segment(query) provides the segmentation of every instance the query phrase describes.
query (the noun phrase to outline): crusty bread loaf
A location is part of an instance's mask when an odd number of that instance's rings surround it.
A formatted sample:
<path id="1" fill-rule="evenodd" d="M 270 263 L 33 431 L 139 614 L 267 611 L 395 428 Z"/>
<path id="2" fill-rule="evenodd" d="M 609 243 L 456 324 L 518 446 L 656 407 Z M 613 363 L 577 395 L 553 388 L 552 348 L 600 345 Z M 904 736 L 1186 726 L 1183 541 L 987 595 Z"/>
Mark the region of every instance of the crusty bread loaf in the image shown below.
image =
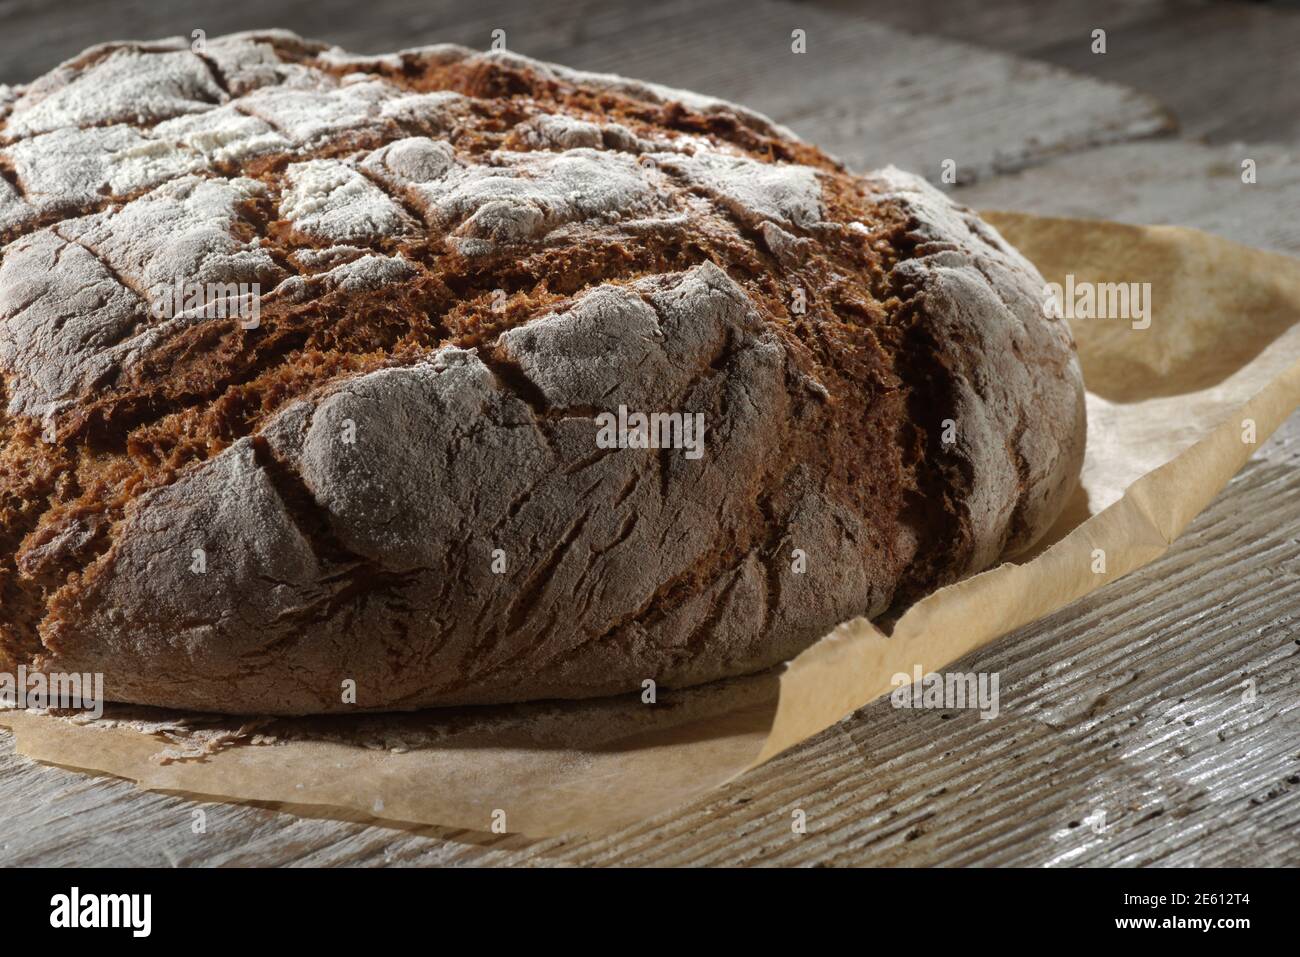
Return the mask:
<path id="1" fill-rule="evenodd" d="M 233 712 L 302 713 L 603 695 L 751 673 L 788 659 L 845 618 L 882 613 L 1030 544 L 1053 522 L 1078 479 L 1085 436 L 1082 382 L 1067 325 L 1041 312 L 1042 278 L 991 227 L 917 178 L 893 169 L 859 177 L 766 119 L 731 104 L 627 80 L 448 46 L 363 58 L 277 32 L 217 38 L 194 50 L 185 40 L 98 46 L 24 88 L 0 88 L 0 349 L 6 411 L 0 425 L 0 665 L 101 673 L 112 700 Z M 620 411 L 702 416 L 698 448 L 609 447 L 599 434 Z M 226 284 L 225 313 L 182 305 L 184 284 Z"/>

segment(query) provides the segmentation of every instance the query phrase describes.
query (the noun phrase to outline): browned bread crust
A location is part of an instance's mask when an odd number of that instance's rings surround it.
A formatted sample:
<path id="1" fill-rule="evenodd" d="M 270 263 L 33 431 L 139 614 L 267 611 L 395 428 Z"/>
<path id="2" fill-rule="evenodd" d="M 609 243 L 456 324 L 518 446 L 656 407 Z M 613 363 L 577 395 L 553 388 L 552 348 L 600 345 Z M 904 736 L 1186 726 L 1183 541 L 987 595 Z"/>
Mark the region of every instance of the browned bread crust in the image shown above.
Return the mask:
<path id="1" fill-rule="evenodd" d="M 364 58 L 274 31 L 220 38 L 195 51 L 183 40 L 98 46 L 24 88 L 0 88 L 0 579 L 0 665 L 104 673 L 110 699 L 231 712 L 301 713 L 585 696 L 700 682 L 759 670 L 789 658 L 845 618 L 881 613 L 1031 544 L 1052 522 L 1077 482 L 1085 435 L 1082 381 L 1067 325 L 1040 312 L 1042 277 L 989 226 L 915 177 L 892 169 L 859 177 L 764 118 L 719 100 L 448 45 Z M 707 426 L 700 458 L 675 449 L 602 449 L 597 416 L 618 410 L 702 413 Z M 182 281 L 259 288 L 258 322 L 157 310 L 160 291 Z M 356 706 L 339 692 L 355 680 Z"/>

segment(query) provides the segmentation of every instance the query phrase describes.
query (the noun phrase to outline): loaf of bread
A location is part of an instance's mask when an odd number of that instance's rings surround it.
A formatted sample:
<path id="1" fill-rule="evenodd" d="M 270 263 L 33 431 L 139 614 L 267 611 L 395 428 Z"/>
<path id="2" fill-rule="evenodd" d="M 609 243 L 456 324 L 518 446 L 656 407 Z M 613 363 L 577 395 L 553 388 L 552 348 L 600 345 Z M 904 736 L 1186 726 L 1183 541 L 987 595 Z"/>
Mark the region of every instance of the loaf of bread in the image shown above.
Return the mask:
<path id="1" fill-rule="evenodd" d="M 758 671 L 787 660 L 846 618 L 880 615 L 1030 545 L 1049 527 L 1077 483 L 1085 437 L 1083 386 L 1068 326 L 1042 312 L 1042 278 L 993 228 L 916 177 L 891 168 L 860 177 L 763 117 L 726 102 L 643 83 L 448 45 L 364 58 L 277 31 L 195 42 L 117 43 L 95 47 L 27 86 L 0 89 L 0 667 L 102 674 L 110 700 L 235 713 L 315 713 L 637 693 L 648 678 L 669 689 Z"/>

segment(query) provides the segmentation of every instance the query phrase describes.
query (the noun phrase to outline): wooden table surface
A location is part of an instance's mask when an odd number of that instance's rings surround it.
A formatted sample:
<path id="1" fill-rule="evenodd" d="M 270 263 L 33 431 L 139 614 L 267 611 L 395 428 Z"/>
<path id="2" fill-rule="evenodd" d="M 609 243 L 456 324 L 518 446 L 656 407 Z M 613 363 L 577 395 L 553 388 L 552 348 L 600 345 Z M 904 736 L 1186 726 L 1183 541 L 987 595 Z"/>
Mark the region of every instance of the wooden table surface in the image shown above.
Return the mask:
<path id="1" fill-rule="evenodd" d="M 973 711 L 899 711 L 879 701 L 740 780 L 689 806 L 614 833 L 550 840 L 299 816 L 268 807 L 193 802 L 21 758 L 0 732 L 0 863 L 11 865 L 852 864 L 923 865 L 1279 865 L 1300 863 L 1300 425 L 1298 414 L 1274 437 L 1178 543 L 1156 563 L 955 664 L 954 669 L 1001 673 L 1002 715 L 982 722 Z M 281 26 L 367 52 L 448 40 L 483 48 L 497 27 L 517 51 L 579 67 L 614 71 L 732 98 L 770 114 L 860 168 L 892 162 L 937 179 L 944 159 L 957 162 L 959 199 L 977 207 L 1195 226 L 1258 246 L 1300 254 L 1300 7 L 1279 5 L 1119 0 L 1073 6 L 1005 0 L 894 3 L 673 0 L 661 4 L 593 2 L 232 0 L 219 4 L 0 0 L 0 83 L 22 83 L 95 41 Z M 1237 173 L 1242 158 L 1256 159 L 1259 182 L 1244 188 Z M 806 30 L 807 53 L 790 53 L 793 29 Z M 1106 29 L 1107 53 L 1091 53 L 1092 30 Z M 806 812 L 807 834 L 791 833 L 790 812 Z M 192 811 L 204 807 L 207 832 L 191 833 Z"/>

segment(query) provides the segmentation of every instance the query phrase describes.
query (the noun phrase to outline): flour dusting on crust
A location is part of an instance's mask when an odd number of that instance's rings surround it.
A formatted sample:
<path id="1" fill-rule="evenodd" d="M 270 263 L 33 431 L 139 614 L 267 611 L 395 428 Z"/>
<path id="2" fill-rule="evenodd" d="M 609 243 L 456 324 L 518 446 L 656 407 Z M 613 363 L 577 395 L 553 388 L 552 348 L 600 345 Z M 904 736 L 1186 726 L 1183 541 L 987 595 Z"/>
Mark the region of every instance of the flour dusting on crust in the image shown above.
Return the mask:
<path id="1" fill-rule="evenodd" d="M 989 227 L 919 179 L 893 169 L 858 177 L 772 121 L 730 103 L 650 84 L 447 45 L 360 57 L 277 30 L 210 39 L 197 53 L 185 38 L 96 46 L 27 86 L 0 88 L 0 664 L 104 673 L 113 700 L 223 712 L 295 714 L 638 693 L 647 679 L 675 688 L 761 671 L 789 658 L 850 616 L 877 616 L 1031 542 L 1050 525 L 1076 482 L 1083 446 L 1082 386 L 1067 326 L 1039 312 L 1041 277 Z M 630 411 L 700 417 L 702 454 L 603 443 L 604 421 Z M 174 301 L 193 286 L 255 318 Z M 177 746 L 182 759 L 234 740 L 217 732 Z"/>

